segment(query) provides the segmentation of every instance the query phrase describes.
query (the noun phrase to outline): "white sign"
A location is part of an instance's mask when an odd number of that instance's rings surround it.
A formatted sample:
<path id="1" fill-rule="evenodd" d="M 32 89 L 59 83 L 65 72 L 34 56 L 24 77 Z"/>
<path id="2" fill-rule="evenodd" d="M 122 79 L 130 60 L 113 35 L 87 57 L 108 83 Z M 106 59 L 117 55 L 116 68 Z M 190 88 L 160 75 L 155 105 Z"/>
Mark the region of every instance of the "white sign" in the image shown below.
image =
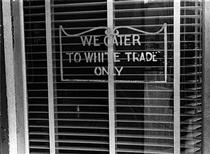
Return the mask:
<path id="1" fill-rule="evenodd" d="M 112 32 L 109 27 L 98 27 L 79 33 L 75 34 L 71 34 L 67 33 L 63 26 L 59 26 L 60 56 L 60 63 L 61 81 L 95 81 L 100 82 L 105 81 L 105 76 L 109 75 L 109 70 L 107 67 L 107 60 L 108 54 L 113 54 L 115 66 L 114 67 L 116 79 L 117 82 L 145 82 L 141 79 L 136 78 L 141 75 L 141 73 L 128 77 L 127 72 L 130 72 L 129 67 L 135 66 L 140 66 L 149 68 L 151 65 L 163 67 L 163 69 L 159 69 L 160 73 L 161 79 L 148 81 L 151 82 L 167 82 L 167 24 L 165 24 L 156 32 L 148 32 L 131 27 L 127 26 L 121 26 L 115 27 Z M 163 38 L 162 43 L 161 48 L 157 48 L 147 49 L 147 42 L 143 41 L 142 37 L 150 36 L 151 37 L 162 34 Z M 111 46 L 116 49 L 114 53 L 110 53 L 105 50 L 103 51 L 97 51 L 97 49 L 100 49 Z M 104 30 L 104 35 L 98 34 L 99 35 L 94 34 L 90 34 L 99 30 Z M 133 31 L 129 34 L 120 34 L 120 30 Z M 116 48 L 127 48 L 130 50 L 119 50 Z M 142 45 L 145 50 L 142 50 Z M 139 72 L 142 72 L 142 70 L 139 69 Z M 99 79 L 96 77 L 102 77 Z"/>

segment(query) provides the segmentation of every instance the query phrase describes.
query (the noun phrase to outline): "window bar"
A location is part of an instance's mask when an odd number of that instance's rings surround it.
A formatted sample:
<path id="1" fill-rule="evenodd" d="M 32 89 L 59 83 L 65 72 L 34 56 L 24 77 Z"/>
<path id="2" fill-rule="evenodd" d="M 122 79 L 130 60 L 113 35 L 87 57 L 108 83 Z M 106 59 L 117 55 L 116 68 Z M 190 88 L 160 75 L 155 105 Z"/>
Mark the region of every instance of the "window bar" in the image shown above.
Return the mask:
<path id="1" fill-rule="evenodd" d="M 199 49 L 198 51 L 199 47 L 199 43 L 201 43 L 196 41 L 199 40 L 198 37 L 199 30 L 197 29 L 199 29 L 198 26 L 196 26 L 195 29 L 195 34 L 196 32 L 195 39 L 195 58 L 196 56 L 195 65 L 195 69 L 194 67 L 195 71 L 195 75 L 194 77 L 196 82 L 194 83 L 194 87 L 197 89 L 197 85 L 198 85 L 197 81 L 199 80 L 198 73 L 200 71 L 198 67 L 199 63 L 198 59 L 196 58 L 199 57 Z M 199 11 L 200 10 L 196 8 L 199 8 L 198 2 L 199 4 L 198 0 L 196 0 L 195 3 L 195 9 L 196 7 L 195 12 L 195 14 L 197 18 L 195 20 L 195 25 L 197 25 L 199 24 L 199 21 L 197 20 L 201 19 L 197 17 L 199 16 L 200 17 L 198 13 Z M 195 91 L 197 92 L 193 93 L 197 96 L 196 97 L 199 95 L 198 90 Z"/>
<path id="2" fill-rule="evenodd" d="M 167 24 L 164 28 L 164 43 L 165 41 L 164 46 L 164 52 L 165 50 L 164 55 L 164 64 L 165 62 L 164 71 L 165 75 L 164 79 L 165 77 L 165 82 L 167 82 L 167 73 L 168 75 L 167 71 L 168 67 L 167 69 L 168 63 L 167 65 L 168 61 L 168 57 L 167 52 L 168 48 L 167 41 L 168 43 L 167 36 Z"/>
<path id="3" fill-rule="evenodd" d="M 17 143 L 18 145 L 17 136 L 17 122 L 16 109 L 15 90 L 15 80 L 14 63 L 13 42 L 12 27 L 12 23 L 11 16 L 12 18 L 11 9 L 11 1 L 2 0 L 2 5 L 3 25 L 4 44 L 5 62 L 6 83 L 6 87 L 7 87 L 6 91 L 7 99 L 8 118 L 8 122 L 9 142 L 9 152 L 10 154 L 14 154 L 18 153 L 18 148 Z"/>
<path id="4" fill-rule="evenodd" d="M 19 52 L 15 55 L 19 54 L 21 58 L 21 66 L 17 66 L 20 67 L 21 67 L 22 81 L 20 84 L 22 84 L 22 87 L 23 105 L 19 106 L 19 108 L 23 108 L 23 110 L 18 109 L 18 105 L 17 108 L 17 110 L 23 111 L 24 117 L 23 116 L 24 122 L 19 122 L 20 124 L 18 125 L 22 125 L 24 123 L 24 130 L 23 132 L 24 136 L 24 140 L 23 145 L 24 143 L 24 150 L 21 145 L 18 145 L 18 152 L 20 153 L 29 154 L 29 137 L 28 118 L 28 108 L 27 91 L 26 66 L 25 47 L 25 40 L 24 35 L 25 37 L 24 30 L 24 14 L 23 9 L 24 11 L 23 4 L 23 0 L 20 0 L 18 1 L 13 2 L 13 6 L 14 12 L 17 16 L 17 20 L 16 18 L 14 18 L 14 39 L 17 40 L 19 39 L 19 41 L 14 41 L 14 47 L 15 51 L 21 51 L 21 55 Z M 18 37 L 18 39 L 15 38 L 16 37 Z M 17 58 L 19 56 L 15 57 Z"/>
<path id="5" fill-rule="evenodd" d="M 181 3 L 180 0 L 174 0 L 174 154 L 180 154 L 180 12 L 181 6 L 180 8 Z"/>
<path id="6" fill-rule="evenodd" d="M 55 154 L 55 130 L 54 113 L 54 96 L 53 71 L 52 46 L 52 33 L 51 28 L 52 30 L 51 23 L 51 1 L 49 0 L 45 0 L 45 10 L 46 18 L 45 16 L 46 28 L 46 34 L 47 58 L 47 65 L 48 83 L 48 97 L 49 121 L 49 130 L 50 150 L 50 154 Z"/>
<path id="7" fill-rule="evenodd" d="M 112 42 L 112 38 L 111 36 L 113 32 L 114 27 L 113 26 L 113 0 L 107 0 L 107 25 L 111 33 L 110 32 L 110 36 L 108 40 L 108 73 L 109 71 L 108 78 L 108 83 L 109 107 L 109 153 L 111 154 L 115 154 L 115 98 L 114 81 L 114 59 L 113 55 L 114 49 Z"/>
<path id="8" fill-rule="evenodd" d="M 204 31 L 203 35 L 204 47 L 204 57 L 203 55 L 204 60 L 203 65 L 204 63 L 203 72 L 204 72 L 203 76 L 204 76 L 203 87 L 204 88 L 203 93 L 204 98 L 203 103 L 203 125 L 203 153 L 205 154 L 210 153 L 210 131 L 210 109 L 210 102 L 209 104 L 210 96 L 210 77 L 209 79 L 210 73 L 210 51 L 209 53 L 210 45 L 210 34 L 209 36 L 210 30 L 210 8 L 210 1 L 208 0 L 203 0 L 204 4 L 203 3 L 204 15 L 203 25 Z"/>

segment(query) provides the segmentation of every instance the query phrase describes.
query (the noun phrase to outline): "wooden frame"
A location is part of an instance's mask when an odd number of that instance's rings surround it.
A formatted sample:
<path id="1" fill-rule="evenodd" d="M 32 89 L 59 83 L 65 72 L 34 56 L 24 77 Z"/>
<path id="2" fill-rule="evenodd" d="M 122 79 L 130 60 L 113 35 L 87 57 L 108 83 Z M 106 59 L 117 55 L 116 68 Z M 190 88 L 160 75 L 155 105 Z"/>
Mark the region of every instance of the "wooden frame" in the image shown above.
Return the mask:
<path id="1" fill-rule="evenodd" d="M 24 48 L 23 5 L 23 0 L 13 2 L 14 6 L 13 10 L 16 15 L 14 21 L 15 23 L 14 36 L 19 39 L 14 39 L 14 50 L 13 45 L 12 23 L 11 18 L 12 14 L 11 9 L 11 1 L 3 0 L 2 2 L 3 14 L 4 18 L 3 19 L 4 31 L 7 33 L 4 33 L 5 51 L 6 77 L 8 105 L 9 138 L 9 154 L 15 154 L 20 153 L 29 154 L 28 128 L 26 83 Z M 204 0 L 204 35 L 203 39 L 204 51 L 204 68 L 203 81 L 204 93 L 204 100 L 203 98 L 204 105 L 203 109 L 204 113 L 203 118 L 203 153 L 210 153 L 210 106 L 209 99 L 210 101 L 210 26 L 209 28 L 210 22 L 210 0 Z M 174 69 L 174 93 L 174 154 L 180 154 L 180 0 L 174 0 Z M 46 4 L 46 24 L 48 63 L 48 81 L 49 97 L 50 133 L 50 144 L 51 154 L 55 154 L 54 118 L 54 105 L 53 98 L 54 100 L 53 87 L 52 53 L 51 24 L 51 13 L 50 2 L 49 0 L 45 0 Z M 115 126 L 114 89 L 114 79 L 113 75 L 109 75 L 109 92 L 110 134 L 110 153 L 115 153 Z M 113 0 L 108 0 L 108 26 L 113 28 Z M 109 55 L 109 68 L 113 68 L 113 57 Z M 110 47 L 108 52 L 113 52 L 113 47 Z"/>
<path id="2" fill-rule="evenodd" d="M 2 3 L 4 34 L 4 40 L 5 62 L 6 79 L 7 95 L 8 114 L 9 140 L 9 154 L 14 154 L 21 153 L 28 154 L 29 152 L 28 128 L 27 103 L 26 77 L 25 60 L 25 53 L 24 32 L 23 9 L 23 0 L 17 1 L 11 1 L 3 0 Z M 14 29 L 11 29 L 13 25 Z M 12 20 L 12 15 L 13 17 L 13 23 Z"/>
<path id="3" fill-rule="evenodd" d="M 9 141 L 9 154 L 16 154 L 18 153 L 18 149 L 17 132 L 17 119 L 16 112 L 15 83 L 14 61 L 13 43 L 12 26 L 12 19 L 11 21 L 12 14 L 11 9 L 11 5 L 10 1 L 3 0 L 2 2 L 3 20 L 4 41 L 5 61 L 6 81 L 6 83 L 7 101 L 8 109 L 8 121 Z"/>

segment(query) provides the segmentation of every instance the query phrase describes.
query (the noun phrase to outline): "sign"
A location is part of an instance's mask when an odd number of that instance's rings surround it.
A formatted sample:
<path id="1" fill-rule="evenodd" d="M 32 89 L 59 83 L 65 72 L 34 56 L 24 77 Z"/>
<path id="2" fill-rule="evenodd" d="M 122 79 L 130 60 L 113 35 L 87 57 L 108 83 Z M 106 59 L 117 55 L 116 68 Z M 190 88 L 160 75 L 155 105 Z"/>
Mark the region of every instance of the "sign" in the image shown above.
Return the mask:
<path id="1" fill-rule="evenodd" d="M 164 24 L 158 31 L 154 32 L 149 32 L 137 29 L 132 27 L 126 26 L 117 26 L 112 30 L 107 27 L 98 27 L 75 34 L 70 34 L 61 25 L 59 29 L 60 65 L 61 81 L 84 81 L 107 82 L 109 72 L 108 63 L 108 54 L 112 54 L 114 61 L 114 74 L 116 82 L 167 82 L 167 24 Z M 113 54 L 108 51 L 108 47 L 112 47 L 114 50 Z"/>

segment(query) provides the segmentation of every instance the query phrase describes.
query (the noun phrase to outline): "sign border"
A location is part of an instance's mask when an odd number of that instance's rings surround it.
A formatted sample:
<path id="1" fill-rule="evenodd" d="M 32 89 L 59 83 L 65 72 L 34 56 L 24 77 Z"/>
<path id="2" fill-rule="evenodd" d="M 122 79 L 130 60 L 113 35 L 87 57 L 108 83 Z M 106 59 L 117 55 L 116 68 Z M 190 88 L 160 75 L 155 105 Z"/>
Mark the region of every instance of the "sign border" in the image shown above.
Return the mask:
<path id="1" fill-rule="evenodd" d="M 61 24 L 59 27 L 59 45 L 60 61 L 60 65 L 61 81 L 66 82 L 108 82 L 108 80 L 92 79 L 64 79 L 63 66 L 62 39 L 62 33 L 69 37 L 78 37 L 82 35 L 96 30 L 103 29 L 105 30 L 105 34 L 109 37 L 110 37 L 114 35 L 119 34 L 119 29 L 128 29 L 141 33 L 149 35 L 152 35 L 161 33 L 163 30 L 164 34 L 164 80 L 154 81 L 145 81 L 147 82 L 140 80 L 115 80 L 115 83 L 166 83 L 167 81 L 167 68 L 168 64 L 167 62 L 168 56 L 167 52 L 168 48 L 167 41 L 168 43 L 167 36 L 167 23 L 164 23 L 162 27 L 158 31 L 154 32 L 147 32 L 133 27 L 127 26 L 117 26 L 111 31 L 112 30 L 108 27 L 102 26 L 97 27 L 84 31 L 80 33 L 74 34 L 68 34 L 65 30 Z"/>

